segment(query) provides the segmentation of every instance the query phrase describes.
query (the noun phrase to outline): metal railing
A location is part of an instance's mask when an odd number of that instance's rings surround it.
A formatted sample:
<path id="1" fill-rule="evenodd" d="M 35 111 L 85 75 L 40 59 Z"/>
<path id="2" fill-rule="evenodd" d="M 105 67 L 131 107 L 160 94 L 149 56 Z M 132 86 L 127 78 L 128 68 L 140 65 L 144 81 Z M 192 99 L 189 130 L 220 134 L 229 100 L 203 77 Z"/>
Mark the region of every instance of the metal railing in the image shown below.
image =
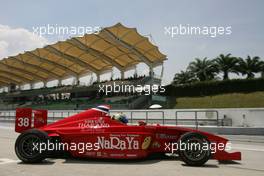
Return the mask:
<path id="1" fill-rule="evenodd" d="M 197 130 L 199 126 L 199 122 L 213 122 L 216 126 L 220 126 L 218 125 L 223 123 L 219 123 L 219 115 L 218 111 L 214 110 L 191 110 L 189 111 L 176 111 L 175 114 L 175 119 L 176 125 L 179 125 L 179 122 L 182 121 L 188 121 L 193 122 L 195 123 L 195 127 Z M 206 118 L 200 119 L 198 117 L 198 113 L 216 113 L 216 119 L 204 119 Z M 178 117 L 179 113 L 194 113 L 194 119 L 190 118 L 192 119 L 187 118 L 189 119 L 184 118 L 186 119 L 179 119 Z"/>
<path id="2" fill-rule="evenodd" d="M 161 110 L 111 110 L 110 113 L 112 115 L 118 113 L 122 113 L 126 114 L 130 124 L 134 124 L 141 120 L 146 122 L 147 123 L 158 123 L 164 125 L 178 125 L 195 127 L 197 129 L 201 126 L 205 126 L 209 121 L 210 126 L 223 126 L 223 119 L 219 119 L 219 115 L 218 111 L 212 110 L 203 110 L 181 111 L 175 111 L 175 116 L 169 117 L 165 117 L 165 111 Z M 73 110 L 71 111 L 49 111 L 48 114 L 48 122 L 50 123 L 81 112 L 80 110 Z M 15 111 L 0 111 L 0 122 L 14 122 L 15 118 Z M 207 118 L 206 115 L 202 115 L 203 119 L 198 117 L 198 113 L 214 113 L 216 114 L 215 118 Z M 179 117 L 180 113 L 193 113 L 194 115 L 193 117 L 183 118 Z"/>
<path id="3" fill-rule="evenodd" d="M 162 121 L 162 124 L 165 125 L 165 115 L 164 111 L 153 111 L 147 110 L 149 111 L 135 110 L 114 110 L 110 111 L 110 114 L 116 113 L 120 113 L 121 112 L 126 114 L 127 116 L 129 112 L 129 118 L 128 116 L 129 122 L 130 124 L 134 123 L 134 121 L 144 120 L 147 123 L 154 120 L 158 121 Z M 161 118 L 157 118 L 153 119 L 149 118 L 150 114 L 151 113 L 159 113 L 161 114 Z M 145 114 L 145 117 L 140 116 L 142 117 L 140 118 L 136 118 L 133 116 L 137 113 L 140 113 Z"/>

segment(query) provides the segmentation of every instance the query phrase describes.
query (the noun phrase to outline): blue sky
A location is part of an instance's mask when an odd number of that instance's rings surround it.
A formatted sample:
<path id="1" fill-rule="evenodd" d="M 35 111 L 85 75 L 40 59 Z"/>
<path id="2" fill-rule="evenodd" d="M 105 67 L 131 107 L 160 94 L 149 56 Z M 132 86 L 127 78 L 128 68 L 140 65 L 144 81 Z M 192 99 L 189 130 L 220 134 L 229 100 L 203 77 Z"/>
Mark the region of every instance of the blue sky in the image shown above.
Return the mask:
<path id="1" fill-rule="evenodd" d="M 131 1 L 119 0 L 114 0 L 110 1 L 104 0 L 76 0 L 72 1 L 60 0 L 55 1 L 51 0 L 39 1 L 33 0 L 17 1 L 13 0 L 5 1 L 0 0 L 0 24 L 8 26 L 11 28 L 23 28 L 32 31 L 32 27 L 50 24 L 54 24 L 70 26 L 101 26 L 105 27 L 113 25 L 120 22 L 129 27 L 136 27 L 139 32 L 144 35 L 151 34 L 155 42 L 163 53 L 167 55 L 168 59 L 165 63 L 164 78 L 165 83 L 170 82 L 176 72 L 185 69 L 189 62 L 197 57 L 201 58 L 206 57 L 213 58 L 222 53 L 231 53 L 235 56 L 245 57 L 248 55 L 259 56 L 264 60 L 264 14 L 263 9 L 264 5 L 264 1 L 258 0 L 254 0 L 248 1 L 244 0 L 236 1 L 224 0 L 220 1 L 214 0 L 188 0 L 184 1 L 170 0 L 158 0 L 154 1 L 146 0 L 135 0 Z M 180 24 L 195 26 L 232 26 L 232 34 L 227 36 L 221 36 L 214 38 L 206 36 L 177 36 L 172 38 L 164 34 L 164 26 L 176 26 Z M 52 42 L 57 40 L 56 36 L 52 37 L 47 37 L 48 42 Z M 23 52 L 23 46 L 20 51 Z"/>

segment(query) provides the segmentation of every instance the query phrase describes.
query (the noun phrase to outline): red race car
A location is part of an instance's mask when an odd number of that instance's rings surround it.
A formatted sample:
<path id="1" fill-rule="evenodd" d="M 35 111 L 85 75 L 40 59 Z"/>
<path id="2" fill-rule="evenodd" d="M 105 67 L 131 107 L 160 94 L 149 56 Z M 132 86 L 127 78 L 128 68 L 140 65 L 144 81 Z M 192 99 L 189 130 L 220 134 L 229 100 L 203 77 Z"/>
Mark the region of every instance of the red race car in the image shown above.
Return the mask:
<path id="1" fill-rule="evenodd" d="M 15 151 L 18 158 L 26 163 L 33 163 L 40 162 L 46 158 L 59 156 L 61 154 L 68 154 L 72 157 L 85 158 L 100 158 L 123 159 L 138 159 L 145 158 L 151 155 L 171 153 L 172 154 L 178 154 L 181 159 L 188 165 L 195 166 L 201 166 L 210 159 L 223 160 L 241 160 L 241 152 L 228 153 L 227 150 L 231 148 L 227 139 L 206 132 L 175 126 L 148 125 L 141 120 L 138 125 L 127 125 L 128 120 L 123 114 L 119 114 L 114 117 L 109 116 L 109 107 L 102 105 L 63 119 L 47 125 L 47 110 L 33 110 L 29 108 L 21 108 L 16 110 L 16 124 L 15 131 L 21 133 L 18 137 L 15 144 Z"/>

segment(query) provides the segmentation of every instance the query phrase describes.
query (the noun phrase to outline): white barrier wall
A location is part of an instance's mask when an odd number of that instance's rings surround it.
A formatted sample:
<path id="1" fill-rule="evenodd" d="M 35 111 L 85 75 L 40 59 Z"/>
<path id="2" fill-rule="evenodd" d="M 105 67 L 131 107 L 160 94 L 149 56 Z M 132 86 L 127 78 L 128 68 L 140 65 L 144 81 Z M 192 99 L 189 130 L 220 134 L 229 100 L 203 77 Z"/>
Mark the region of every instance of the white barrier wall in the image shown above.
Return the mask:
<path id="1" fill-rule="evenodd" d="M 145 110 L 112 110 L 111 113 L 112 114 L 119 112 L 125 112 L 128 118 L 132 117 L 131 116 L 131 111 L 138 111 L 133 113 L 133 118 L 138 118 L 144 120 L 146 117 L 146 111 L 152 111 L 148 113 L 148 119 L 158 119 L 163 117 L 161 111 L 164 112 L 165 119 L 175 119 L 175 112 L 178 111 L 178 119 L 195 119 L 195 111 L 217 111 L 219 119 L 223 119 L 224 115 L 228 118 L 232 118 L 232 126 L 237 127 L 242 127 L 240 126 L 249 127 L 264 127 L 264 108 L 227 108 L 225 109 L 167 109 Z M 48 113 L 49 118 L 58 117 L 66 117 L 74 114 L 81 111 L 80 110 L 76 111 L 72 110 L 49 110 Z M 216 119 L 217 114 L 215 112 L 209 113 L 201 112 L 197 112 L 197 119 Z M 15 116 L 15 111 L 0 111 L 0 117 L 7 116 Z M 182 112 L 184 111 L 194 111 L 192 112 Z M 152 112 L 156 110 L 158 112 Z"/>
<path id="2" fill-rule="evenodd" d="M 234 126 L 241 126 L 245 125 L 251 127 L 264 127 L 264 108 L 237 108 L 235 109 L 217 109 L 219 113 L 219 115 L 222 119 L 224 114 L 228 117 L 232 119 L 233 125 Z M 244 115 L 244 120 L 243 118 Z"/>
<path id="3" fill-rule="evenodd" d="M 243 126 L 246 127 L 264 127 L 264 108 L 227 108 L 223 109 L 159 109 L 155 111 L 164 111 L 165 120 L 166 119 L 174 119 L 175 117 L 175 113 L 177 110 L 178 114 L 178 119 L 194 119 L 195 117 L 195 112 L 183 112 L 186 111 L 217 111 L 219 119 L 223 119 L 224 115 L 228 118 L 232 118 L 232 126 L 239 127 Z M 201 112 L 197 112 L 197 118 L 200 119 L 216 119 L 217 114 L 215 112 L 209 113 Z M 150 118 L 158 118 L 160 117 L 160 113 L 149 113 Z M 129 112 L 129 109 L 126 113 L 129 117 L 130 116 Z M 140 115 L 143 119 L 144 114 Z M 147 111 L 145 110 L 139 110 L 142 111 Z"/>

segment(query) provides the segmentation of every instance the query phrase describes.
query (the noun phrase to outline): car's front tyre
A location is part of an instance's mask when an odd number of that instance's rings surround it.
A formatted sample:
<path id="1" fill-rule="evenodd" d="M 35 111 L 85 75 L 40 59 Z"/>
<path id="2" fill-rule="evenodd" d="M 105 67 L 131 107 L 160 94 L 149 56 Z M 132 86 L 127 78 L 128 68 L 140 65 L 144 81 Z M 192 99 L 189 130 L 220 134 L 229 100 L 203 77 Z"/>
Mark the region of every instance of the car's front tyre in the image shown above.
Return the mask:
<path id="1" fill-rule="evenodd" d="M 181 137 L 178 142 L 179 145 L 185 146 L 185 148 L 181 149 L 180 147 L 179 154 L 180 157 L 187 165 L 192 166 L 201 166 L 205 164 L 211 157 L 210 143 L 205 136 L 202 135 L 198 133 L 190 132 L 181 136 Z"/>

